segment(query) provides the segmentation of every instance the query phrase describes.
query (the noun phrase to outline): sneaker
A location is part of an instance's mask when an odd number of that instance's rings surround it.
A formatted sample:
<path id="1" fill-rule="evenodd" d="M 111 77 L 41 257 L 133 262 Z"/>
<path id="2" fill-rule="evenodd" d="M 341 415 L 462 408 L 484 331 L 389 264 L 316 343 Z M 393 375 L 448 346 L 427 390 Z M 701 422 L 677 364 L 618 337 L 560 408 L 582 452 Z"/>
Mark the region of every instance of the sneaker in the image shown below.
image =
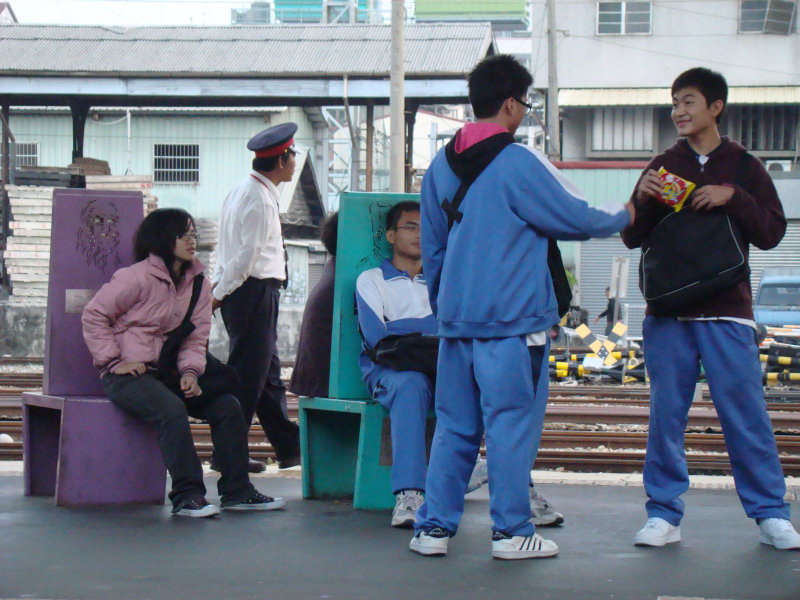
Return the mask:
<path id="1" fill-rule="evenodd" d="M 759 524 L 760 532 L 760 540 L 762 544 L 772 545 L 777 549 L 784 550 L 788 549 L 795 550 L 800 550 L 800 536 L 788 519 L 769 518 L 762 520 Z"/>
<path id="2" fill-rule="evenodd" d="M 184 516 L 194 518 L 198 518 L 213 517 L 220 514 L 220 510 L 217 506 L 213 505 L 206 501 L 204 497 L 200 496 L 192 496 L 181 500 L 172 508 L 172 514 L 178 516 Z"/>
<path id="3" fill-rule="evenodd" d="M 469 493 L 476 490 L 488 482 L 488 468 L 486 459 L 482 458 L 479 456 L 476 462 L 472 473 L 468 483 L 467 488 L 465 493 Z"/>
<path id="4" fill-rule="evenodd" d="M 556 526 L 560 525 L 564 522 L 564 518 L 562 514 L 554 510 L 552 506 L 546 498 L 541 494 L 537 492 L 533 486 L 529 486 L 530 504 L 532 515 L 532 521 L 535 526 Z"/>
<path id="5" fill-rule="evenodd" d="M 264 495 L 259 492 L 254 490 L 249 496 L 244 499 L 237 499 L 222 501 L 222 507 L 224 510 L 245 511 L 266 511 L 282 509 L 285 505 L 285 501 L 281 498 L 275 498 Z"/>
<path id="6" fill-rule="evenodd" d="M 557 556 L 559 552 L 557 544 L 551 540 L 545 539 L 537 534 L 529 536 L 513 536 L 497 531 L 492 534 L 492 557 L 496 559 L 510 560 L 546 558 Z"/>
<path id="7" fill-rule="evenodd" d="M 396 505 L 392 513 L 391 526 L 399 528 L 412 528 L 416 520 L 416 513 L 424 501 L 424 497 L 423 493 L 417 490 L 402 490 L 396 496 Z"/>
<path id="8" fill-rule="evenodd" d="M 645 525 L 635 536 L 634 541 L 634 545 L 639 546 L 645 546 L 660 547 L 670 543 L 678 542 L 681 540 L 680 527 L 672 525 L 663 519 L 655 517 L 648 519 Z"/>
<path id="9" fill-rule="evenodd" d="M 426 556 L 445 556 L 447 553 L 447 547 L 450 535 L 444 529 L 436 527 L 428 531 L 418 531 L 409 543 L 409 549 L 413 552 Z"/>

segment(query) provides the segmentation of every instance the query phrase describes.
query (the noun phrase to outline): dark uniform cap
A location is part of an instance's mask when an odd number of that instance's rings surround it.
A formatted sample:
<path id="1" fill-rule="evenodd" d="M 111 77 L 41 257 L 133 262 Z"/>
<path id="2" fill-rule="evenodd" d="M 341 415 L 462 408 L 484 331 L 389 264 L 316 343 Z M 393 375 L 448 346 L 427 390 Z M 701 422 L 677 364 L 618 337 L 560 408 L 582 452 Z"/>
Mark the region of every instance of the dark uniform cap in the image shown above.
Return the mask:
<path id="1" fill-rule="evenodd" d="M 248 149 L 255 152 L 257 157 L 266 157 L 279 156 L 288 150 L 294 142 L 293 137 L 299 127 L 294 121 L 273 126 L 259 133 L 249 140 L 247 144 Z"/>

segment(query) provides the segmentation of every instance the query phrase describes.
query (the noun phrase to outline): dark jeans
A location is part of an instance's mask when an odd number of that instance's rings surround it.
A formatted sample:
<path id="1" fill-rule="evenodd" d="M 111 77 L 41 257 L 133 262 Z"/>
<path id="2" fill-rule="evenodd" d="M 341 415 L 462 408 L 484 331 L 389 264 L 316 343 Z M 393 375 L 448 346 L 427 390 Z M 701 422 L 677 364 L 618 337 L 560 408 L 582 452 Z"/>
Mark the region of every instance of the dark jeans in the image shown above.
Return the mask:
<path id="1" fill-rule="evenodd" d="M 279 462 L 299 455 L 299 427 L 287 417 L 285 387 L 281 380 L 280 365 L 277 349 L 277 325 L 280 284 L 277 280 L 248 278 L 242 285 L 224 299 L 221 308 L 222 317 L 230 339 L 230 349 L 228 364 L 237 369 L 241 382 L 237 393 L 248 429 L 252 421 L 252 416 L 256 414 L 266 435 L 276 452 Z"/>
<path id="2" fill-rule="evenodd" d="M 184 498 L 194 495 L 205 495 L 202 467 L 193 443 L 188 416 L 204 420 L 209 423 L 216 458 L 221 467 L 221 475 L 218 481 L 218 491 L 222 500 L 246 498 L 254 489 L 247 474 L 247 428 L 237 399 L 232 394 L 224 394 L 214 398 L 189 399 L 188 405 L 149 372 L 141 376 L 107 374 L 102 379 L 102 384 L 110 400 L 123 410 L 157 426 L 161 452 L 172 481 L 172 489 L 169 496 L 174 505 Z"/>

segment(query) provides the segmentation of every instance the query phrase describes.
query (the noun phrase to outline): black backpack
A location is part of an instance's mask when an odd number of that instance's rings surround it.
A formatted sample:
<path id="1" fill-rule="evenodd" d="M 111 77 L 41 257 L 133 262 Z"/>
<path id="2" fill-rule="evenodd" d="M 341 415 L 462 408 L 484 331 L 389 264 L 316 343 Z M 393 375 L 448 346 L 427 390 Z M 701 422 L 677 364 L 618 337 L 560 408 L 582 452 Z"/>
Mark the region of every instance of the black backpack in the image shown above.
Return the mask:
<path id="1" fill-rule="evenodd" d="M 735 222 L 721 210 L 698 212 L 687 207 L 678 212 L 671 212 L 660 221 L 642 244 L 639 271 L 639 283 L 642 294 L 648 305 L 650 314 L 657 316 L 674 316 L 684 309 L 718 292 L 736 285 L 748 276 L 750 272 L 747 256 L 747 244 Z M 740 160 L 737 170 L 736 183 L 745 189 L 753 159 L 749 154 L 745 153 Z"/>

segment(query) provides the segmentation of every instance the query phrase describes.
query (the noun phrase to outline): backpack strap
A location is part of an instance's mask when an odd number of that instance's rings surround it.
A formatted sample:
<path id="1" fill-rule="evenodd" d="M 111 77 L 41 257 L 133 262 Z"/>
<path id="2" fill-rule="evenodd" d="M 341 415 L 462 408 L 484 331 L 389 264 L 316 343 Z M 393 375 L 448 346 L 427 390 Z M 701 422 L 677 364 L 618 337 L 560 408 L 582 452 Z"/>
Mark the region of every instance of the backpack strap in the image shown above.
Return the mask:
<path id="1" fill-rule="evenodd" d="M 734 183 L 743 189 L 747 189 L 747 185 L 750 181 L 753 169 L 753 161 L 757 159 L 746 150 L 740 157 L 737 165 Z"/>
<path id="2" fill-rule="evenodd" d="M 455 222 L 459 222 L 460 223 L 463 217 L 463 213 L 458 210 L 472 182 L 470 181 L 462 181 L 451 203 L 446 197 L 442 202 L 441 206 L 448 218 L 448 231 L 451 230 Z"/>
<path id="3" fill-rule="evenodd" d="M 466 161 L 459 166 L 454 163 L 456 153 L 454 145 L 455 138 L 448 143 L 445 149 L 446 156 L 449 164 L 460 181 L 460 184 L 452 200 L 445 198 L 440 205 L 448 218 L 448 233 L 456 222 L 460 223 L 464 214 L 459 210 L 460 206 L 472 184 L 506 146 L 514 143 L 513 134 L 506 132 L 491 136 L 469 148 L 463 153 Z"/>
<path id="4" fill-rule="evenodd" d="M 192 294 L 188 308 L 181 325 L 183 325 L 191 320 L 191 317 L 198 301 L 202 288 L 204 275 L 201 273 L 196 275 L 193 282 Z"/>

